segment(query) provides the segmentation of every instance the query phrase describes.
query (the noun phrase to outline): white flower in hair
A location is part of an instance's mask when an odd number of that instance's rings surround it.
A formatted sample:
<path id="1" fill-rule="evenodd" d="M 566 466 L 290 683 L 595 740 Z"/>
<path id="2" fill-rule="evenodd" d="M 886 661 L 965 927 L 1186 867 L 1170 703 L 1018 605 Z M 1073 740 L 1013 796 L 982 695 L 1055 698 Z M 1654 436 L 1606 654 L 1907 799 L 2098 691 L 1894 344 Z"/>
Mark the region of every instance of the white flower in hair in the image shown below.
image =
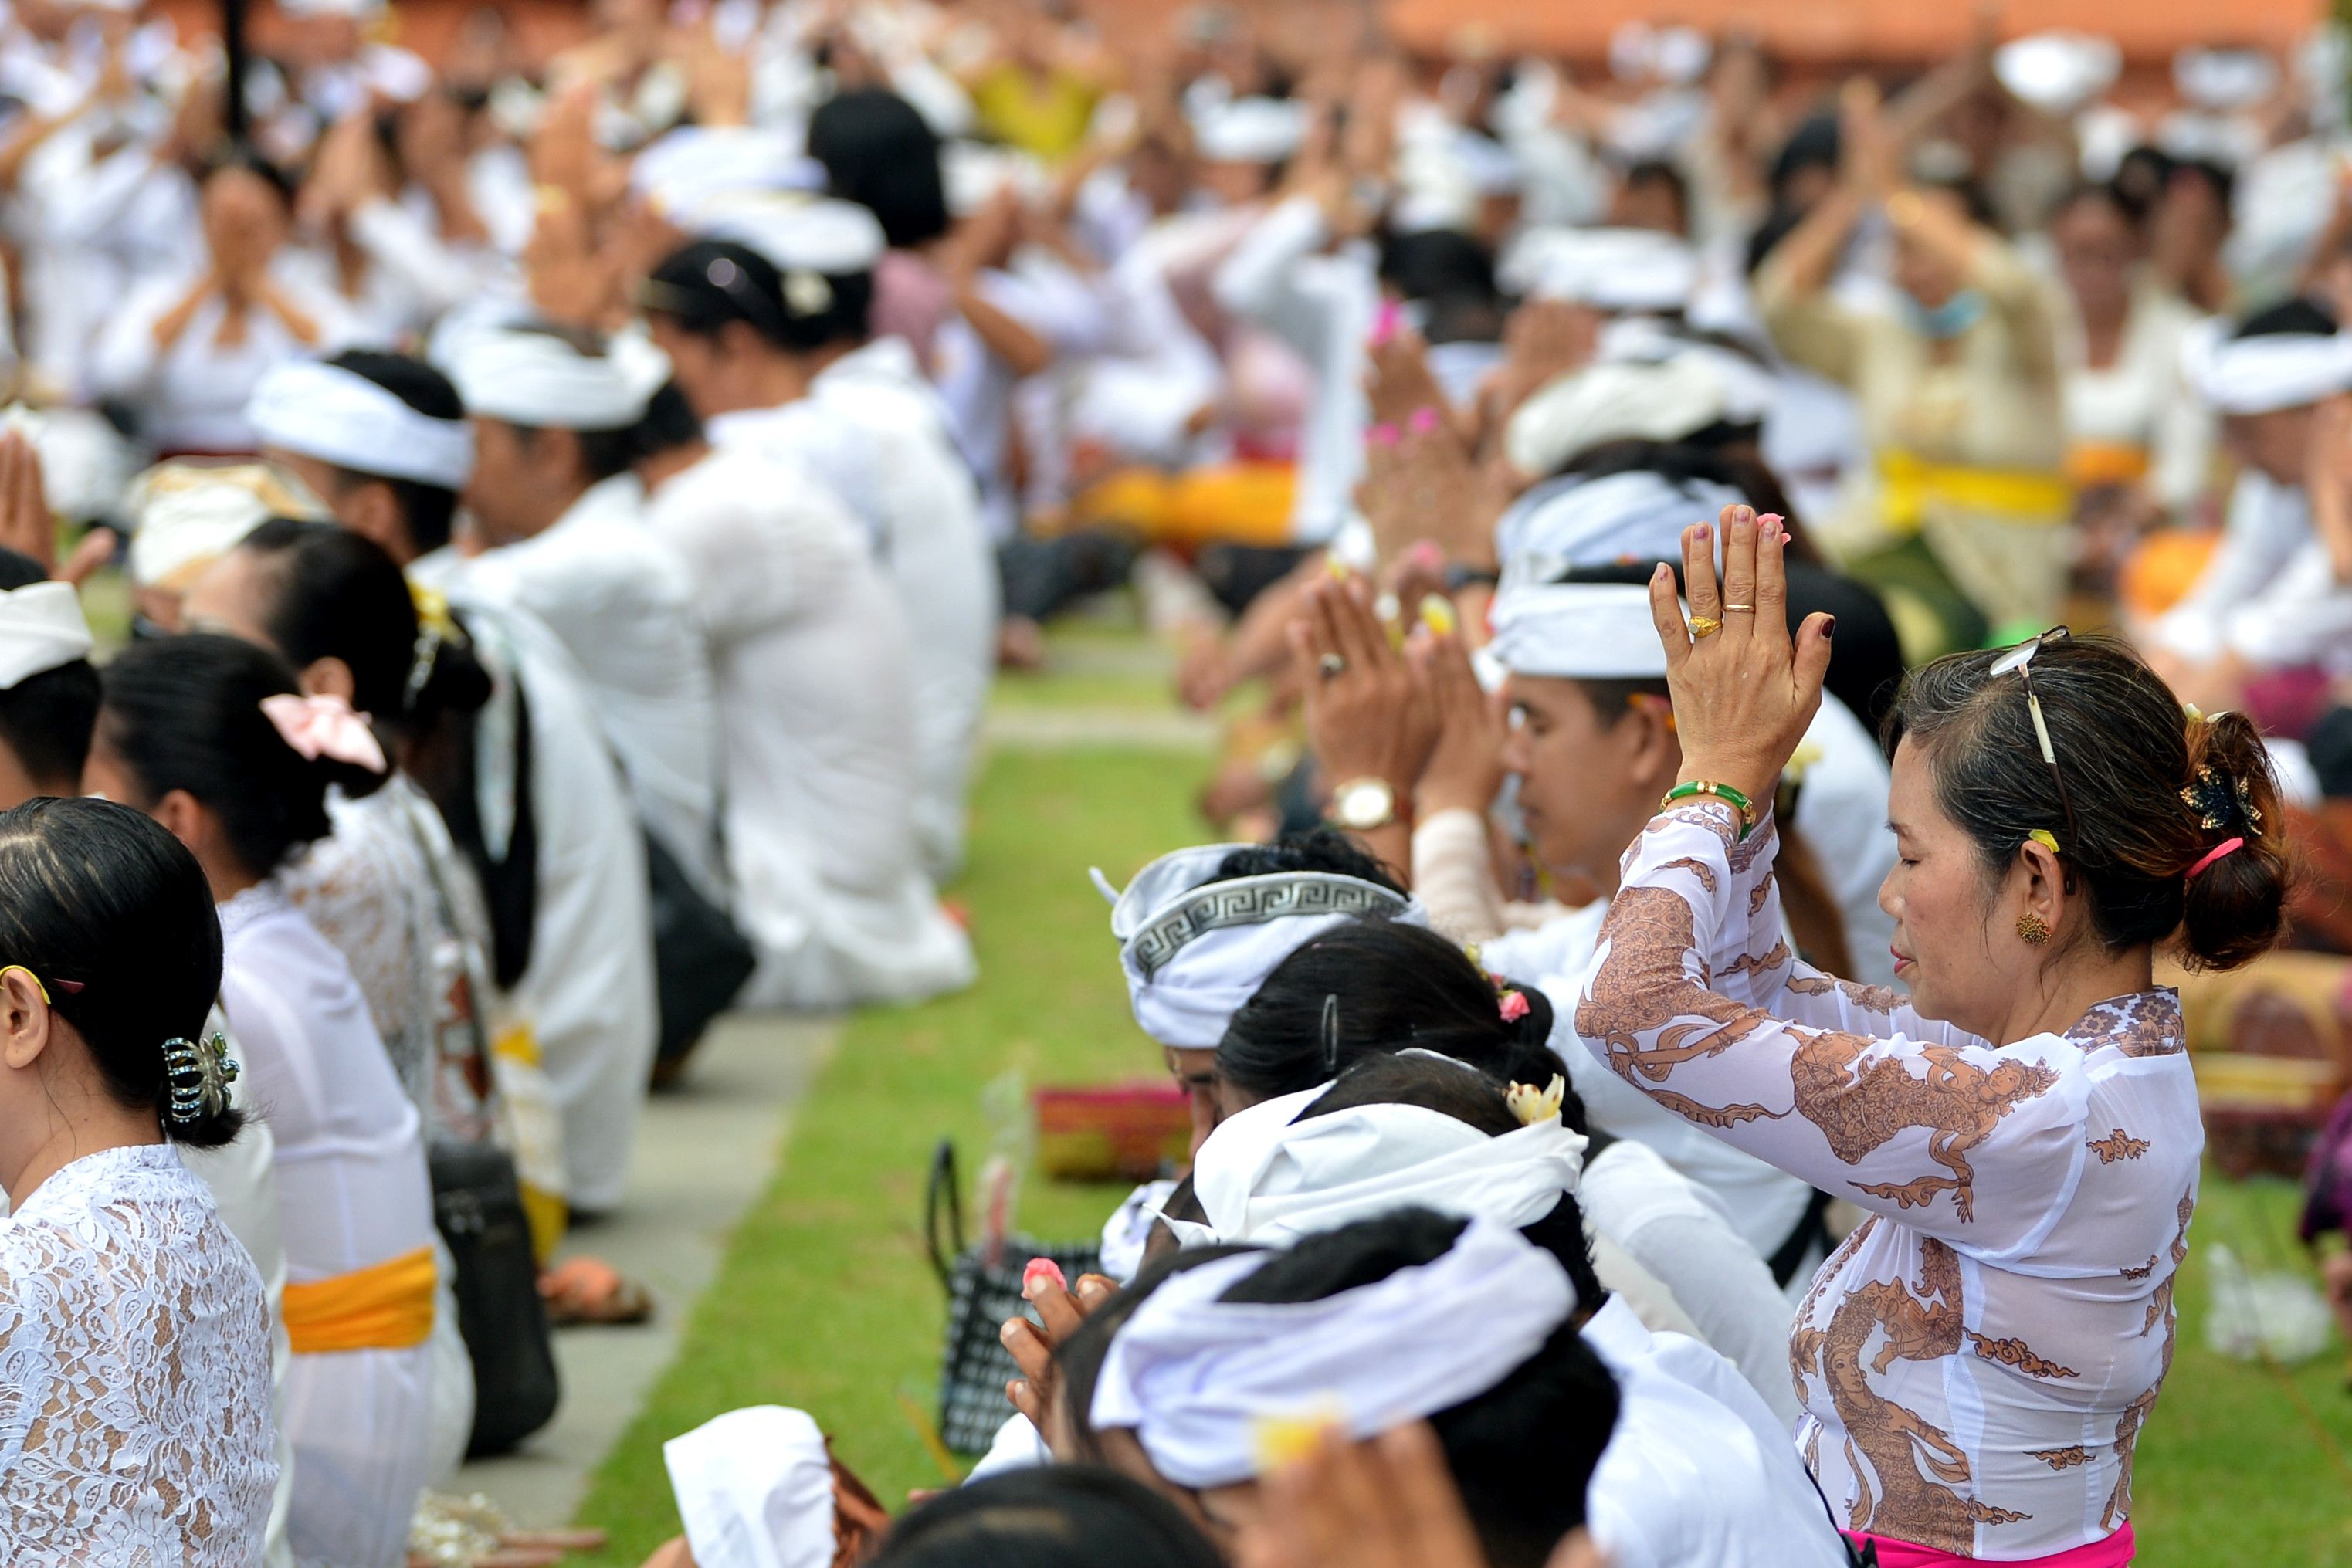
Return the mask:
<path id="1" fill-rule="evenodd" d="M 1560 1117 L 1565 1097 L 1566 1086 L 1564 1076 L 1555 1073 L 1547 1088 L 1539 1091 L 1528 1085 L 1513 1082 L 1507 1092 L 1507 1103 L 1524 1127 Z"/>

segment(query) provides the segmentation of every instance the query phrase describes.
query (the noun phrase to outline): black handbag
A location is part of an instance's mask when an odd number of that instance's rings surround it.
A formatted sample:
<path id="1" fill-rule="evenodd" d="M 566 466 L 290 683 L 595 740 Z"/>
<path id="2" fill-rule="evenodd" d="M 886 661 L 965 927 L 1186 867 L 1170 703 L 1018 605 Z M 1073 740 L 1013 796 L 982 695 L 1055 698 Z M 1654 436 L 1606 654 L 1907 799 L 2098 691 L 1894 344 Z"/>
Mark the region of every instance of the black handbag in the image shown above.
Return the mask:
<path id="1" fill-rule="evenodd" d="M 986 1260 L 979 1245 L 966 1245 L 953 1143 L 942 1139 L 934 1155 L 927 1191 L 923 1228 L 931 1261 L 949 1302 L 940 1380 L 940 1433 L 948 1448 L 961 1454 L 984 1454 L 1013 1411 L 1004 1387 L 1021 1373 L 1000 1337 L 1003 1323 L 1016 1315 L 1034 1315 L 1021 1293 L 1024 1269 L 1032 1258 L 1051 1258 L 1070 1280 L 1099 1269 L 1099 1247 L 1092 1242 L 1050 1246 L 1016 1233 L 1006 1236 L 994 1261 Z"/>
<path id="2" fill-rule="evenodd" d="M 493 1145 L 437 1143 L 428 1152 L 437 1227 L 456 1265 L 454 1286 L 461 1333 L 473 1364 L 476 1415 L 467 1454 L 469 1458 L 505 1452 L 547 1424 L 559 1406 L 560 1385 L 546 1313 L 538 1288 L 538 1270 L 514 1166 L 509 1155 Z"/>
<path id="3" fill-rule="evenodd" d="M 757 954 L 725 910 L 706 897 L 656 834 L 645 832 L 659 1017 L 656 1077 L 669 1077 L 699 1041 L 713 1019 L 727 1009 L 757 967 Z"/>

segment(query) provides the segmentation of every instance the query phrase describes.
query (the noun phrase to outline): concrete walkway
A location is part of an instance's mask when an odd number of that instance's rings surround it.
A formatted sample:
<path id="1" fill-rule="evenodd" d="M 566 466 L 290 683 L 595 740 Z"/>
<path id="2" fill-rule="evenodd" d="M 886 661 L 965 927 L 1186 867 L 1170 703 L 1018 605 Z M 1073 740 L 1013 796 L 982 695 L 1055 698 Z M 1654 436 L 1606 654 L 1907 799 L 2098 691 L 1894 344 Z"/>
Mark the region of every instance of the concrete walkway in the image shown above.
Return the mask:
<path id="1" fill-rule="evenodd" d="M 549 1527 L 570 1521 L 588 1483 L 669 1362 L 698 1299 L 710 1282 L 739 1218 L 772 1177 L 796 1105 L 835 1044 L 839 1027 L 831 1020 L 765 1015 L 732 1015 L 720 1020 L 698 1053 L 686 1088 L 650 1099 L 640 1127 L 626 1206 L 613 1218 L 573 1233 L 560 1252 L 597 1255 L 649 1289 L 657 1302 L 654 1322 L 638 1327 L 572 1329 L 554 1338 L 564 1393 L 557 1418 L 517 1453 L 464 1466 L 455 1490 L 485 1493 L 522 1527 Z"/>

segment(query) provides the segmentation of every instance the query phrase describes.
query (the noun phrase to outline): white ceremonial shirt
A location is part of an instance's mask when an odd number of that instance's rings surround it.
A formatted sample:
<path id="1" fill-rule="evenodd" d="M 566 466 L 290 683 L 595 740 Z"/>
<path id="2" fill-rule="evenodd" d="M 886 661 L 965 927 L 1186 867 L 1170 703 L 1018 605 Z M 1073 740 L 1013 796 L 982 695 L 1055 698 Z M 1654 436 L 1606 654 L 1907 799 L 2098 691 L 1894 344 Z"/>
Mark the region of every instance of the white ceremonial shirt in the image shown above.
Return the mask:
<path id="1" fill-rule="evenodd" d="M 1366 346 L 1381 300 L 1374 261 L 1368 246 L 1355 242 L 1324 255 L 1330 233 L 1319 204 L 1303 195 L 1280 202 L 1260 218 L 1218 270 L 1213 286 L 1217 304 L 1227 312 L 1273 331 L 1304 357 L 1314 371 L 1315 382 L 1300 447 L 1292 543 L 1309 546 L 1328 542 L 1355 512 L 1354 491 L 1362 476 L 1364 433 L 1370 417 L 1363 382 L 1368 362 Z"/>
<path id="2" fill-rule="evenodd" d="M 2173 1285 L 2186 1250 L 2204 1139 L 2176 995 L 2162 989 L 2103 1001 L 2069 1030 L 1997 1047 L 1919 1015 L 1892 990 L 1833 980 L 1792 959 L 1780 933 L 1770 819 L 1736 846 L 1730 810 L 1710 802 L 1662 813 L 1632 849 L 1574 1025 L 1591 1054 L 1661 1107 L 1870 1211 L 1817 1276 L 1797 1317 L 1790 1360 L 1808 1411 L 1797 1436 L 1844 1525 L 1965 1556 L 2013 1561 L 2100 1542 L 2126 1521 L 2135 1444 L 2173 1356 Z"/>
<path id="3" fill-rule="evenodd" d="M 1607 1239 L 1671 1293 L 1696 1337 L 1732 1363 L 1786 1431 L 1802 1414 L 1791 1386 L 1787 1353 L 1792 1309 L 1763 1259 L 1734 1228 L 1721 1201 L 1637 1139 L 1620 1138 L 1589 1157 L 1574 1195 L 1592 1231 Z"/>
<path id="4" fill-rule="evenodd" d="M 536 901 L 530 957 L 509 999 L 531 1027 L 561 1118 L 565 1197 L 576 1208 L 607 1212 L 621 1202 L 657 1036 L 658 1017 L 644 841 L 628 794 L 589 701 L 584 679 L 557 638 L 525 612 L 488 602 L 457 577 L 461 559 L 446 549 L 411 565 L 413 580 L 446 591 L 496 685 L 492 703 L 477 720 L 478 789 L 487 819 L 512 818 L 516 737 L 500 733 L 520 691 L 530 752 L 530 807 L 537 841 Z"/>
<path id="5" fill-rule="evenodd" d="M 1729 1362 L 1695 1339 L 1645 1330 L 1627 1305 L 1613 1299 L 1592 1316 L 1580 1333 L 1618 1382 L 1619 1419 L 1588 1487 L 1588 1530 L 1613 1568 L 1844 1568 L 1846 1552 L 1824 1505 L 1778 1420 Z"/>
<path id="6" fill-rule="evenodd" d="M 742 1004 L 815 1009 L 919 998 L 967 985 L 975 974 L 968 938 L 941 909 L 924 870 L 914 831 L 915 739 L 906 627 L 898 601 L 872 562 L 857 523 L 828 492 L 798 470 L 746 449 L 718 449 L 653 492 L 644 526 L 683 560 L 715 670 L 724 760 L 725 840 L 739 922 L 760 951 L 761 967 L 744 990 Z"/>
<path id="7" fill-rule="evenodd" d="M 128 405 L 138 415 L 140 438 L 153 451 L 238 454 L 253 452 L 257 438 L 245 412 L 255 386 L 271 370 L 290 360 L 333 354 L 365 335 L 341 299 L 304 281 L 291 252 L 283 252 L 271 267 L 273 281 L 316 328 L 317 338 L 308 344 L 295 338 L 273 308 L 257 303 L 246 310 L 242 337 L 233 344 L 219 341 L 226 310 L 216 295 L 205 298 L 168 348 L 158 347 L 154 328 L 183 301 L 196 279 L 191 276 L 160 277 L 135 286 L 100 332 L 94 347 L 91 377 L 96 392 Z"/>
<path id="8" fill-rule="evenodd" d="M 432 1195 L 416 1110 L 402 1091 L 348 966 L 269 881 L 220 905 L 225 949 L 222 1009 L 236 1039 L 256 1112 L 269 1122 L 276 1142 L 281 1229 L 289 1284 L 305 1284 L 379 1265 L 436 1243 Z M 292 1445 L 298 1479 L 289 1516 L 289 1540 L 298 1562 L 390 1568 L 403 1561 L 409 1525 L 428 1467 L 432 1409 L 430 1343 L 402 1350 L 374 1349 L 293 1356 L 279 1416 Z"/>
<path id="9" fill-rule="evenodd" d="M 717 842 L 719 740 L 710 660 L 697 621 L 694 587 L 674 549 L 642 528 L 645 495 L 638 479 L 625 473 L 593 484 L 541 532 L 466 560 L 463 574 L 469 590 L 492 601 L 526 611 L 562 642 L 587 682 L 587 693 L 630 785 L 640 819 L 713 902 L 725 904 Z"/>
<path id="10" fill-rule="evenodd" d="M 969 777 L 995 663 L 1000 588 L 997 567 L 982 521 L 973 477 L 955 446 L 945 410 L 921 374 L 909 347 L 898 339 L 878 339 L 831 363 L 813 379 L 808 396 L 777 408 L 722 414 L 707 423 L 708 438 L 718 447 L 754 446 L 819 479 L 865 524 L 876 559 L 898 594 L 908 630 L 918 763 L 916 828 L 933 880 L 945 881 L 961 863 Z"/>
<path id="11" fill-rule="evenodd" d="M 259 1276 L 174 1145 L 156 1144 L 106 1149 L 69 1161 L 31 1191 L 0 1227 L 0 1356 L 8 1371 L 0 1396 L 0 1533 L 11 1568 L 80 1568 L 81 1564 L 152 1563 L 189 1568 L 244 1568 L 260 1558 L 279 1467 L 272 1450 L 269 1314 Z"/>
<path id="12" fill-rule="evenodd" d="M 2158 647 L 2201 664 L 2231 653 L 2262 670 L 2318 663 L 2334 674 L 2352 674 L 2352 588 L 2337 582 L 2326 546 L 2314 531 L 2307 497 L 2299 486 L 2283 486 L 2251 467 L 2240 474 L 2232 490 L 2222 538 L 2203 574 L 2183 600 L 2156 621 L 2150 638 Z"/>

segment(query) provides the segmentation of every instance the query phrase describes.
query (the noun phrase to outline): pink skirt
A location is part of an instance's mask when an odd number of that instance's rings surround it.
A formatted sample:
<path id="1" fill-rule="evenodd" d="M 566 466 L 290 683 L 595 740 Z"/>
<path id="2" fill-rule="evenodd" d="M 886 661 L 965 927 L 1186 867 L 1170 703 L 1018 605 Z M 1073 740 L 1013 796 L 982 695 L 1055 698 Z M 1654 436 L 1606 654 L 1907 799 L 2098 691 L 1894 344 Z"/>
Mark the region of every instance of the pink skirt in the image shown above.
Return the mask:
<path id="1" fill-rule="evenodd" d="M 2135 1560 L 2136 1543 L 2131 1527 L 2127 1521 L 2104 1540 L 2056 1553 L 2025 1560 L 2007 1560 L 2002 1568 L 2126 1568 Z M 1973 1568 L 1994 1560 L 1974 1558 L 1878 1535 L 1848 1531 L 1846 1536 L 1857 1545 L 1875 1544 L 1880 1568 Z"/>

